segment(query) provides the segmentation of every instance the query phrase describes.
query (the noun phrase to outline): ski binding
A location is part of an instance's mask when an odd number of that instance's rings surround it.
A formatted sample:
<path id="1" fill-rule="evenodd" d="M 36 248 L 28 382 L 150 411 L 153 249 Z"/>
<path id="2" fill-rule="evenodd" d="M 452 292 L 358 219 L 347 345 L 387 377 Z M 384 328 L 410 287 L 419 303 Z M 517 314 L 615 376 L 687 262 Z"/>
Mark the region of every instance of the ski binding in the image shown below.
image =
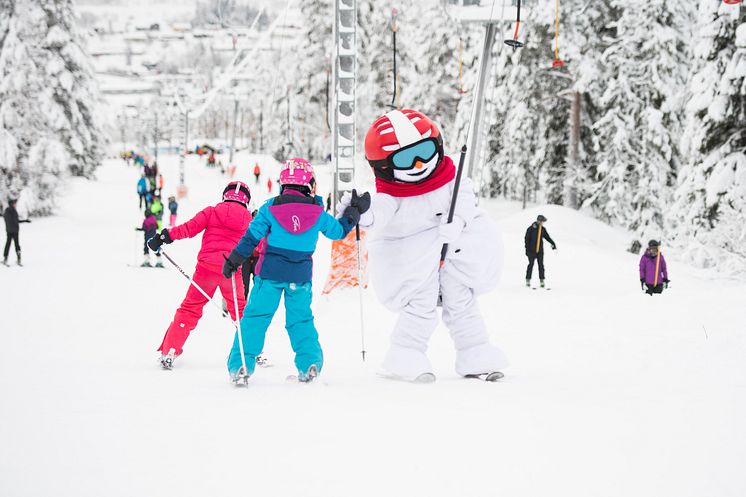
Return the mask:
<path id="1" fill-rule="evenodd" d="M 387 372 L 383 371 L 378 373 L 378 376 L 391 380 L 402 381 L 412 383 L 428 384 L 436 381 L 436 377 L 434 373 L 428 372 L 419 374 L 415 377 L 405 377 L 397 375 Z"/>

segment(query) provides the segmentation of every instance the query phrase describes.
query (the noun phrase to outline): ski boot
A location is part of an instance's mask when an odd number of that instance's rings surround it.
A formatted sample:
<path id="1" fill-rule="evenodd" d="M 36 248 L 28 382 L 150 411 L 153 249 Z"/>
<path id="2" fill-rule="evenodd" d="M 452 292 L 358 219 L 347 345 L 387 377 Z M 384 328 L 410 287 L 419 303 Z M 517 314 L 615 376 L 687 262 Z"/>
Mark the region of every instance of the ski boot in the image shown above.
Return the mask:
<path id="1" fill-rule="evenodd" d="M 544 280 L 540 280 L 540 286 L 541 288 L 545 288 L 545 282 Z"/>
<path id="2" fill-rule="evenodd" d="M 7 267 L 10 267 L 8 263 L 8 259 L 9 258 L 5 257 L 2 263 L 4 265 Z"/>
<path id="3" fill-rule="evenodd" d="M 526 287 L 531 287 L 530 279 L 526 279 Z"/>
<path id="4" fill-rule="evenodd" d="M 151 263 L 148 261 L 144 261 L 141 265 L 140 267 L 148 268 L 152 267 Z"/>
<path id="5" fill-rule="evenodd" d="M 231 382 L 236 386 L 247 386 L 249 379 L 251 375 L 247 373 L 245 368 L 242 365 L 235 373 L 231 373 L 230 376 Z"/>
<path id="6" fill-rule="evenodd" d="M 157 261 L 154 267 L 157 268 L 163 268 L 164 266 L 162 262 L 158 261 L 158 263 Z"/>
<path id="7" fill-rule="evenodd" d="M 175 358 L 175 349 L 171 348 L 167 354 L 160 357 L 159 362 L 162 369 L 167 370 L 172 370 Z"/>
<path id="8" fill-rule="evenodd" d="M 20 250 L 18 251 L 17 252 L 17 265 L 20 267 L 24 266 L 22 265 L 21 254 Z"/>
<path id="9" fill-rule="evenodd" d="M 308 371 L 304 374 L 298 374 L 298 382 L 308 383 L 314 380 L 318 375 L 318 367 L 314 364 L 309 367 Z"/>

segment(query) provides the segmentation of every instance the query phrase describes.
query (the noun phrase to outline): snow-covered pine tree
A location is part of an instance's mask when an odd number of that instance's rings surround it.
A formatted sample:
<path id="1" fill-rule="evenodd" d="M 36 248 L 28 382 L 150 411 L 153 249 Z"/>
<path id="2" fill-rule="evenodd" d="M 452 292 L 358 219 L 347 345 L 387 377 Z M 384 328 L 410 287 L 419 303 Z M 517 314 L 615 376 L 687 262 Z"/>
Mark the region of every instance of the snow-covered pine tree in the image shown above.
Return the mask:
<path id="1" fill-rule="evenodd" d="M 675 223 L 674 242 L 687 258 L 704 267 L 717 266 L 725 271 L 733 273 L 746 272 L 746 9 L 725 5 L 719 0 L 700 0 L 699 5 L 698 31 L 694 41 L 694 72 L 689 85 L 689 99 L 686 110 L 687 126 L 681 145 L 689 148 L 688 160 L 680 175 L 676 194 L 677 200 L 671 212 L 671 220 Z"/>
<path id="2" fill-rule="evenodd" d="M 599 182 L 585 204 L 593 206 L 601 218 L 629 229 L 636 234 L 629 250 L 638 251 L 642 240 L 659 237 L 663 228 L 663 211 L 670 201 L 670 191 L 680 159 L 676 138 L 681 131 L 681 98 L 686 83 L 687 40 L 685 29 L 688 23 L 688 11 L 692 8 L 685 2 L 672 2 L 664 0 L 625 0 L 616 3 L 623 12 L 616 24 L 616 35 L 602 58 L 608 73 L 605 90 L 597 103 L 600 113 L 595 124 L 595 179 Z"/>
<path id="3" fill-rule="evenodd" d="M 487 161 L 490 179 L 489 192 L 491 196 L 502 195 L 509 198 L 526 201 L 561 201 L 561 179 L 566 153 L 568 104 L 557 94 L 568 85 L 552 71 L 550 43 L 552 34 L 542 12 L 534 10 L 527 15 L 528 21 L 524 26 L 521 38 L 526 45 L 518 50 L 498 47 L 496 87 L 490 93 L 492 114 L 486 118 L 489 123 Z M 504 43 L 501 38 L 497 43 Z"/>
<path id="4" fill-rule="evenodd" d="M 454 130 L 458 103 L 462 96 L 459 78 L 459 51 L 463 52 L 463 43 L 460 37 L 461 26 L 454 20 L 450 18 L 442 4 L 433 2 L 426 5 L 412 5 L 409 12 L 403 12 L 397 43 L 407 47 L 409 64 L 405 67 L 402 63 L 401 71 L 412 75 L 407 78 L 408 83 L 402 87 L 402 105 L 414 108 L 426 114 L 441 127 L 446 143 L 446 150 L 458 150 L 457 134 Z"/>
<path id="5" fill-rule="evenodd" d="M 91 176 L 101 160 L 104 137 L 96 109 L 99 102 L 98 92 L 88 60 L 82 48 L 75 24 L 72 0 L 5 0 L 2 10 L 4 20 L 0 22 L 0 127 L 1 148 L 6 150 L 0 168 L 3 174 L 0 184 L 0 196 L 20 195 L 19 189 L 29 187 L 30 210 L 41 213 L 50 211 L 54 204 L 54 194 L 62 176 L 67 172 L 82 176 Z M 15 158 L 13 163 L 5 162 L 10 156 Z"/>

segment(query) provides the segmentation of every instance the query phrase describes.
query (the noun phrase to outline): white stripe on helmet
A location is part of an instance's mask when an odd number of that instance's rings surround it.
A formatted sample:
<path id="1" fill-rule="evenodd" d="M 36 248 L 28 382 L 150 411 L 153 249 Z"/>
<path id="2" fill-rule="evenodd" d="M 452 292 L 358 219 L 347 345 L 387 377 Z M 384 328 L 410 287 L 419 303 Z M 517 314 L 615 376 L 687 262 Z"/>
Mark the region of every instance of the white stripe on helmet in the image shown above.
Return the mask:
<path id="1" fill-rule="evenodd" d="M 394 110 L 386 114 L 394 130 L 399 145 L 403 147 L 422 140 L 422 136 L 410 119 L 398 110 Z"/>

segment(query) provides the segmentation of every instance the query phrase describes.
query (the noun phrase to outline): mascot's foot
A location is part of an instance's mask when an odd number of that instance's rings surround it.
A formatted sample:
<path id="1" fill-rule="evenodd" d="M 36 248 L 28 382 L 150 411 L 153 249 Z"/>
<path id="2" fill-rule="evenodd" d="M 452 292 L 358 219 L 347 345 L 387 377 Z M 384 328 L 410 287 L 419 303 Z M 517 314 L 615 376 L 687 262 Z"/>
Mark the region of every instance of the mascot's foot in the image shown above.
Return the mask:
<path id="1" fill-rule="evenodd" d="M 432 367 L 429 360 L 424 352 L 414 349 L 392 345 L 386 355 L 382 367 L 387 375 L 409 381 L 414 381 L 426 383 L 435 381 L 435 376 L 432 371 Z"/>
<path id="2" fill-rule="evenodd" d="M 508 366 L 508 362 L 502 351 L 498 348 L 489 343 L 485 343 L 466 349 L 457 351 L 457 355 L 455 367 L 458 374 L 465 377 L 500 371 L 504 370 Z"/>

